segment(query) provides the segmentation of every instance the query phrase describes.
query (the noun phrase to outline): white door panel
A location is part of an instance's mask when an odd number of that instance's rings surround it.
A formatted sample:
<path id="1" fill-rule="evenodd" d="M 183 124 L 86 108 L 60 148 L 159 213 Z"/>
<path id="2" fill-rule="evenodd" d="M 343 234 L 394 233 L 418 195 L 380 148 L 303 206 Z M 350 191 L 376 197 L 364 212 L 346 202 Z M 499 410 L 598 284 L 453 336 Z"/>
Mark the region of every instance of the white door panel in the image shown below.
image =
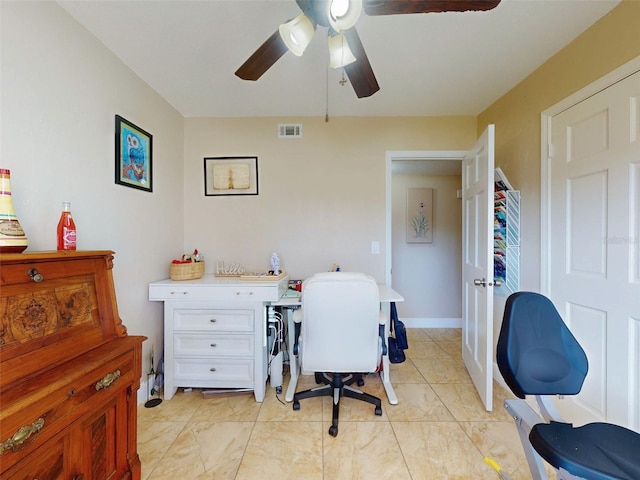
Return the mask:
<path id="1" fill-rule="evenodd" d="M 568 304 L 565 309 L 566 313 L 565 320 L 568 325 L 573 326 L 572 331 L 578 339 L 593 337 L 593 341 L 589 343 L 587 352 L 587 346 L 583 345 L 589 359 L 589 374 L 588 379 L 583 386 L 581 394 L 574 401 L 594 418 L 603 419 L 606 406 L 606 336 L 607 312 L 597 309 L 575 304 Z M 572 415 L 567 418 L 573 420 Z"/>
<path id="2" fill-rule="evenodd" d="M 589 361 L 589 372 L 582 391 L 575 403 L 583 421 L 602 420 L 640 429 L 640 262 L 639 258 L 640 222 L 640 71 L 553 117 L 551 121 L 550 208 L 549 295 L 586 351 Z"/>
<path id="3" fill-rule="evenodd" d="M 472 150 L 469 151 L 463 160 L 463 253 L 463 285 L 462 354 L 465 365 L 480 396 L 487 410 L 492 411 L 493 381 L 493 235 L 494 145 L 494 125 L 489 125 Z"/>

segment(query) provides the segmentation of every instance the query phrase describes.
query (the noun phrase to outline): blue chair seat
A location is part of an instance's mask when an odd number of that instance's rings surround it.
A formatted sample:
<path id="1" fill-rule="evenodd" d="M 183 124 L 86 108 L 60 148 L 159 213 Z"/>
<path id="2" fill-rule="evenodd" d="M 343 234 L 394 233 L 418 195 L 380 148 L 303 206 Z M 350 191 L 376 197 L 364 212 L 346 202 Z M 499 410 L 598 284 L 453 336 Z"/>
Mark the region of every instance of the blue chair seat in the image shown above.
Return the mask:
<path id="1" fill-rule="evenodd" d="M 588 371 L 588 359 L 583 349 L 568 328 L 550 299 L 534 292 L 517 292 L 508 297 L 498 341 L 496 357 L 499 369 L 511 391 L 520 399 L 508 399 L 503 403 L 515 421 L 533 478 L 549 479 L 541 458 L 556 469 L 559 478 L 598 480 L 640 480 L 640 434 L 618 425 L 596 422 L 573 428 L 572 423 L 566 423 L 551 401 L 554 395 L 574 395 L 580 392 Z M 535 412 L 526 401 L 526 395 L 535 395 L 539 412 Z"/>
<path id="2" fill-rule="evenodd" d="M 562 468 L 577 476 L 595 480 L 640 480 L 640 435 L 633 431 L 617 425 L 597 422 L 574 428 L 571 424 L 558 422 L 536 424 L 528 437 L 534 449 L 549 463 L 556 468 Z"/>

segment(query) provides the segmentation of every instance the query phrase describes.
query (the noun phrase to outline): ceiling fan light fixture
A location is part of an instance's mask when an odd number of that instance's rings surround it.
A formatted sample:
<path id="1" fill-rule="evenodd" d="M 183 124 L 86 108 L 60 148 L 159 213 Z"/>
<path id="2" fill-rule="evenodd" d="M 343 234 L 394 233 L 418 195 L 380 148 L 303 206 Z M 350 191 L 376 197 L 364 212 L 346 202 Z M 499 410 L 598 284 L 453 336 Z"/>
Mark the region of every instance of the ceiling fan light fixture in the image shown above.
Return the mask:
<path id="1" fill-rule="evenodd" d="M 303 13 L 291 20 L 279 26 L 279 32 L 283 41 L 289 50 L 296 56 L 301 56 L 309 44 L 313 36 L 315 30 L 315 26 L 311 20 Z"/>
<path id="2" fill-rule="evenodd" d="M 344 34 L 336 34 L 338 35 L 329 36 L 328 40 L 329 52 L 329 66 L 334 69 L 341 68 L 350 64 L 357 60 L 350 48 Z"/>
<path id="3" fill-rule="evenodd" d="M 329 0 L 327 3 L 327 18 L 331 28 L 337 32 L 343 32 L 354 26 L 357 22 L 362 12 L 363 8 L 362 0 Z"/>

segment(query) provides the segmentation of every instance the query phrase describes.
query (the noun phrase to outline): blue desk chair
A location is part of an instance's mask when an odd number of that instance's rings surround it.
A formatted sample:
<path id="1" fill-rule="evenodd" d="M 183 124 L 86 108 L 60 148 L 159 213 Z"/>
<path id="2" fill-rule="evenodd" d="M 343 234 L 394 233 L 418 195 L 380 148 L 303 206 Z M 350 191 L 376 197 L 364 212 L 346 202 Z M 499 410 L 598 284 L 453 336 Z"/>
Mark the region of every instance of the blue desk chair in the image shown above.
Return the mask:
<path id="1" fill-rule="evenodd" d="M 300 400 L 311 397 L 328 396 L 332 398 L 333 404 L 332 424 L 329 430 L 330 435 L 337 436 L 340 398 L 347 397 L 374 404 L 375 415 L 382 415 L 381 399 L 349 386 L 354 383 L 363 384 L 361 374 L 375 372 L 380 365 L 382 353 L 386 354 L 384 327 L 386 319 L 380 309 L 378 286 L 373 278 L 361 273 L 337 272 L 318 273 L 304 281 L 302 289 L 301 308 L 294 316 L 297 331 L 301 332 L 294 349 L 298 354 L 304 371 L 315 372 L 315 381 L 326 385 L 293 394 L 293 410 L 300 410 Z"/>
<path id="2" fill-rule="evenodd" d="M 617 425 L 605 423 L 591 423 L 577 428 L 564 421 L 551 401 L 553 395 L 574 395 L 580 392 L 588 370 L 588 362 L 585 353 L 562 319 L 550 300 L 540 294 L 528 292 L 520 292 L 511 295 L 507 300 L 497 347 L 497 363 L 507 385 L 519 399 L 505 400 L 504 405 L 515 421 L 532 475 L 533 480 L 548 479 L 547 474 L 543 465 L 543 459 L 557 470 L 557 479 L 579 479 L 608 480 L 613 479 L 640 480 L 640 434 Z M 540 411 L 540 415 L 534 411 L 524 399 L 526 395 L 535 395 Z"/>

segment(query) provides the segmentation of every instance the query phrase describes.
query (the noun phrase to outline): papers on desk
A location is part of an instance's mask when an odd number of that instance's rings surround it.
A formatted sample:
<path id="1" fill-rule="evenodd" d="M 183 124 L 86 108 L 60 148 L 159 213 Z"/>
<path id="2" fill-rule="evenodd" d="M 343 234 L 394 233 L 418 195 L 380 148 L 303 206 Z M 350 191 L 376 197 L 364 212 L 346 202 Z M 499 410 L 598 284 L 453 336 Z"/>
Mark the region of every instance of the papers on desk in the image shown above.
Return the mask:
<path id="1" fill-rule="evenodd" d="M 239 276 L 240 280 L 261 281 L 271 281 L 275 282 L 281 280 L 288 275 L 284 272 L 279 273 L 281 274 L 276 275 L 272 273 L 266 272 L 252 272 L 250 273 L 246 273 Z"/>
<path id="2" fill-rule="evenodd" d="M 299 291 L 288 288 L 283 295 L 282 298 L 298 298 L 301 296 L 301 292 Z"/>

